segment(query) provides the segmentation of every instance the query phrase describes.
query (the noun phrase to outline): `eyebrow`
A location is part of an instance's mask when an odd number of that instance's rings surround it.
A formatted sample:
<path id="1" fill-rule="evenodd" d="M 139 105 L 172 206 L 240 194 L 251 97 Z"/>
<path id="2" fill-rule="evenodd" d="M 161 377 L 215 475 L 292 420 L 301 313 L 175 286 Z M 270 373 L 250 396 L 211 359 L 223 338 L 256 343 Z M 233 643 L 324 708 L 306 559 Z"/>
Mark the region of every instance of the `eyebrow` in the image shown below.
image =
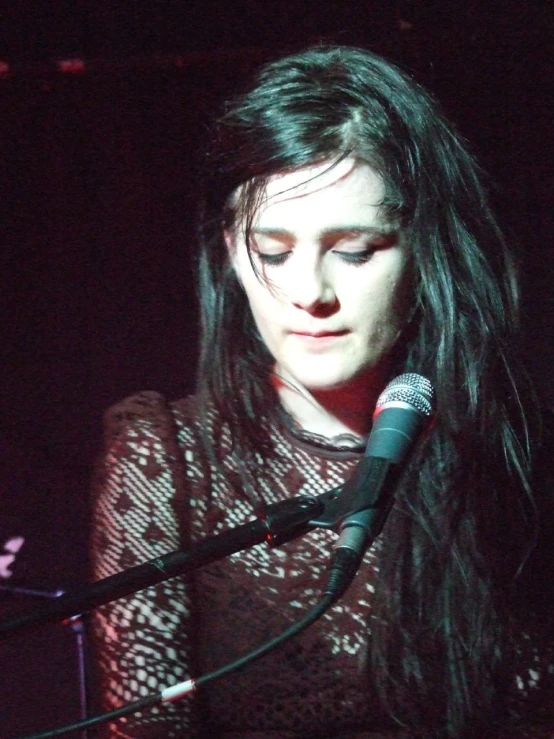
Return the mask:
<path id="1" fill-rule="evenodd" d="M 344 225 L 333 227 L 327 227 L 320 232 L 320 235 L 327 236 L 339 234 L 356 233 L 366 233 L 369 235 L 391 235 L 398 232 L 398 227 L 384 224 L 380 227 L 354 224 L 352 225 Z M 294 238 L 294 233 L 286 229 L 275 227 L 264 227 L 256 226 L 251 229 L 252 234 L 267 235 L 272 235 L 290 238 Z"/>

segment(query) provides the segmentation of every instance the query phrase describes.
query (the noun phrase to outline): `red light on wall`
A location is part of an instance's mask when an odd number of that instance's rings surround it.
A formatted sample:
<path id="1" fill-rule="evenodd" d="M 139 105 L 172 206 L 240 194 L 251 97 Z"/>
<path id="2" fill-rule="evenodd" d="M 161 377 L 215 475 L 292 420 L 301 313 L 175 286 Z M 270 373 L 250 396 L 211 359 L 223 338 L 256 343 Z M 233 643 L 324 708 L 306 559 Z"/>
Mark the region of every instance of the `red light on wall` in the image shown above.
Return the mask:
<path id="1" fill-rule="evenodd" d="M 78 74 L 83 73 L 86 69 L 85 63 L 82 59 L 75 58 L 71 59 L 61 60 L 57 62 L 57 66 L 60 71 L 65 73 L 72 74 Z"/>

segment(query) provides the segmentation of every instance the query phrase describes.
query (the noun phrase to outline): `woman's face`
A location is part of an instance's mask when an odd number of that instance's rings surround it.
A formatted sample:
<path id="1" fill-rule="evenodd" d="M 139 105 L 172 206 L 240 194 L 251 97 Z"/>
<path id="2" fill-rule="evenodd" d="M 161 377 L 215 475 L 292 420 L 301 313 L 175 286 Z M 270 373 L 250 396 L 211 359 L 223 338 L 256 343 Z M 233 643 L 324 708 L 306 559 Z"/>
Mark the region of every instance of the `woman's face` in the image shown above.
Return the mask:
<path id="1" fill-rule="evenodd" d="M 385 193 L 382 180 L 370 166 L 349 157 L 331 168 L 325 163 L 274 176 L 269 180 L 263 201 L 254 219 L 251 240 L 251 261 L 245 241 L 243 223 L 238 223 L 233 231 L 225 234 L 233 265 L 246 293 L 254 319 L 261 336 L 275 360 L 277 373 L 286 380 L 311 392 L 328 391 L 351 387 L 367 380 L 390 351 L 405 323 L 411 297 L 407 249 L 397 228 L 386 221 L 380 204 Z"/>

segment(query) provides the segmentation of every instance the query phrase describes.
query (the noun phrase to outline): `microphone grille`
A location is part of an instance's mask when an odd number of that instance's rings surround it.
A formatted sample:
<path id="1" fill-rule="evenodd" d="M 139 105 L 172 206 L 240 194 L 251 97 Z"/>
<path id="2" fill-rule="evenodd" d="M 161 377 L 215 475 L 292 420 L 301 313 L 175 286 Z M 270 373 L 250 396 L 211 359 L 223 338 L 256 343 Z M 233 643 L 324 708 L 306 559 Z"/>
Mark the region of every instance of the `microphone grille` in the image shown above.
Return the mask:
<path id="1" fill-rule="evenodd" d="M 412 406 L 422 414 L 429 417 L 434 414 L 435 406 L 435 391 L 430 381 L 424 376 L 414 373 L 405 373 L 392 380 L 378 398 L 375 413 L 377 414 L 382 410 L 384 405 L 388 405 L 392 403 L 400 402 L 408 404 Z"/>

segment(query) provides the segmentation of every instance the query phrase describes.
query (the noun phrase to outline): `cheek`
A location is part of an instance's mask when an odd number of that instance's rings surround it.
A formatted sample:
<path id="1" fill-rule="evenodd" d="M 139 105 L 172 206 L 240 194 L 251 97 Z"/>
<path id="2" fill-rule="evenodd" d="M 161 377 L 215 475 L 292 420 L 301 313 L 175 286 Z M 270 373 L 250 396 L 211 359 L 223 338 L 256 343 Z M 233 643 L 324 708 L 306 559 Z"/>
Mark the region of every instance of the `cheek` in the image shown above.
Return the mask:
<path id="1" fill-rule="evenodd" d="M 414 281 L 412 269 L 406 269 L 398 278 L 393 288 L 391 303 L 393 313 L 399 322 L 405 324 L 411 317 L 413 313 L 415 298 Z"/>
<path id="2" fill-rule="evenodd" d="M 270 295 L 268 294 L 268 290 L 259 281 L 255 276 L 250 275 L 243 281 L 243 285 L 250 307 L 253 312 L 259 312 L 265 310 L 268 303 Z"/>
<path id="3" fill-rule="evenodd" d="M 385 341 L 394 340 L 404 327 L 410 316 L 413 302 L 411 280 L 407 274 L 396 274 L 383 279 L 383 283 L 375 289 L 366 293 L 366 298 L 362 301 L 357 299 L 355 309 L 366 327 L 368 334 L 375 333 Z"/>
<path id="4" fill-rule="evenodd" d="M 413 272 L 408 258 L 403 254 L 395 254 L 399 261 L 391 265 L 383 282 L 379 301 L 391 322 L 403 324 L 411 311 L 413 303 L 414 288 L 413 287 Z"/>
<path id="5" fill-rule="evenodd" d="M 252 312 L 255 315 L 266 317 L 268 320 L 275 319 L 277 315 L 279 299 L 281 292 L 278 285 L 272 282 L 265 276 L 263 272 L 256 274 L 247 256 L 243 256 L 236 264 L 237 275 L 242 285 Z"/>
<path id="6" fill-rule="evenodd" d="M 263 338 L 267 338 L 276 324 L 277 311 L 274 298 L 269 289 L 254 276 L 249 276 L 243 285 L 252 315 L 260 333 Z"/>

